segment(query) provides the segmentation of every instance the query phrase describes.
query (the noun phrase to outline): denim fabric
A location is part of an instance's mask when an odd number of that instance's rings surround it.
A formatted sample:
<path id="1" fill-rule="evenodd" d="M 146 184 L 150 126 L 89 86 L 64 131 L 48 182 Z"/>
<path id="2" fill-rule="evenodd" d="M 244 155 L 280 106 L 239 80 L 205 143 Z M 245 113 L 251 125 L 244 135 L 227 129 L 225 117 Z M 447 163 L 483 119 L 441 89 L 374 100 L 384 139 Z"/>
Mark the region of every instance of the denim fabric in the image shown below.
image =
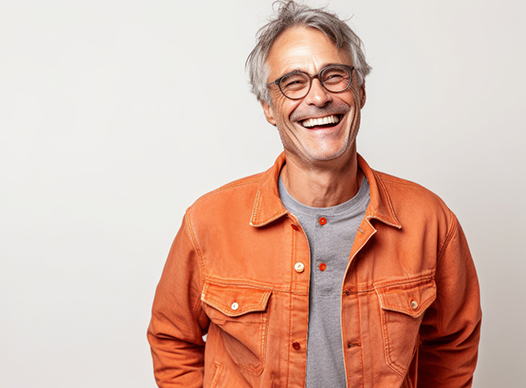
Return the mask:
<path id="1" fill-rule="evenodd" d="M 308 241 L 296 218 L 284 208 L 278 194 L 278 176 L 286 157 L 282 154 L 267 172 L 233 182 L 200 198 L 188 209 L 171 249 L 156 293 L 148 335 L 152 351 L 156 381 L 160 387 L 301 387 L 305 386 L 309 302 L 310 256 Z M 481 316 L 477 276 L 465 237 L 455 216 L 436 195 L 414 183 L 372 170 L 362 158 L 357 158 L 370 186 L 370 202 L 355 238 L 342 284 L 341 303 L 342 348 L 348 388 L 402 387 L 470 387 L 477 359 Z M 206 345 L 201 337 L 208 332 Z"/>

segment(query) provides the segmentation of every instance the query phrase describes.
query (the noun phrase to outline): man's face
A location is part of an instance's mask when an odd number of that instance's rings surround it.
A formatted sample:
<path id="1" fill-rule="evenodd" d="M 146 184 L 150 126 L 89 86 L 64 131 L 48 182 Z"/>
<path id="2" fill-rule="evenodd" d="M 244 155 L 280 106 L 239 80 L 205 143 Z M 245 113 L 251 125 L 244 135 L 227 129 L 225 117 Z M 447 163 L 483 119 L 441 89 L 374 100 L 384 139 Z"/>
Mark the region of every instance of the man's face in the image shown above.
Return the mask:
<path id="1" fill-rule="evenodd" d="M 323 88 L 318 79 L 313 79 L 310 91 L 303 99 L 293 100 L 286 98 L 280 91 L 277 85 L 270 85 L 271 104 L 262 103 L 267 121 L 278 128 L 288 161 L 305 165 L 318 165 L 322 162 L 334 160 L 346 160 L 356 153 L 355 142 L 360 120 L 360 110 L 366 101 L 364 87 L 358 85 L 356 71 L 352 71 L 352 85 L 346 91 L 339 93 L 331 93 Z M 317 29 L 306 27 L 294 27 L 283 32 L 274 43 L 267 58 L 267 64 L 270 69 L 268 83 L 272 82 L 279 77 L 294 70 L 300 70 L 310 74 L 315 74 L 329 64 L 338 64 L 353 65 L 349 52 L 337 49 L 330 39 Z M 317 119 L 326 117 L 333 123 L 322 125 Z"/>

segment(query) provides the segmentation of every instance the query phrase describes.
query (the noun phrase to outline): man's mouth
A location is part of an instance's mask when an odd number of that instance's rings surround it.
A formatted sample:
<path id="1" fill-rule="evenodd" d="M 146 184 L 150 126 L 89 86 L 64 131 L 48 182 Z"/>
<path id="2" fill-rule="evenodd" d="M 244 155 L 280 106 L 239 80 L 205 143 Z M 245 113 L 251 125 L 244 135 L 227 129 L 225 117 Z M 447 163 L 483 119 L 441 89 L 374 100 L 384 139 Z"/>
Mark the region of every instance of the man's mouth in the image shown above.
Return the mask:
<path id="1" fill-rule="evenodd" d="M 323 127 L 332 127 L 336 125 L 340 122 L 342 116 L 338 115 L 330 115 L 325 117 L 317 118 L 312 118 L 302 121 L 300 124 L 306 128 Z"/>

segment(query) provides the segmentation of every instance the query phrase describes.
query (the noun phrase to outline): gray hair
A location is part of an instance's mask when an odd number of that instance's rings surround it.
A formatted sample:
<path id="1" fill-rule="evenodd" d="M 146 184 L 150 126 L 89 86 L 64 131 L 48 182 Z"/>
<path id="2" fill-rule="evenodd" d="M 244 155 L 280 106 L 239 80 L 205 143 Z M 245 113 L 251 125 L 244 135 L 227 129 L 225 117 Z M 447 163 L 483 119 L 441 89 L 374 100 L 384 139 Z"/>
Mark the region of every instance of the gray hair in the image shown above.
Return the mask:
<path id="1" fill-rule="evenodd" d="M 327 11 L 323 8 L 318 9 L 299 4 L 292 0 L 274 2 L 277 7 L 274 11 L 274 17 L 258 31 L 256 39 L 257 43 L 247 59 L 245 67 L 248 71 L 252 91 L 259 101 L 265 101 L 270 104 L 270 94 L 267 86 L 269 69 L 266 62 L 270 49 L 277 38 L 288 28 L 299 26 L 313 27 L 324 33 L 335 45 L 339 49 L 346 49 L 351 56 L 358 77 L 359 85 L 362 83 L 372 68 L 367 64 L 363 50 L 363 43 L 350 27 L 335 14 Z"/>

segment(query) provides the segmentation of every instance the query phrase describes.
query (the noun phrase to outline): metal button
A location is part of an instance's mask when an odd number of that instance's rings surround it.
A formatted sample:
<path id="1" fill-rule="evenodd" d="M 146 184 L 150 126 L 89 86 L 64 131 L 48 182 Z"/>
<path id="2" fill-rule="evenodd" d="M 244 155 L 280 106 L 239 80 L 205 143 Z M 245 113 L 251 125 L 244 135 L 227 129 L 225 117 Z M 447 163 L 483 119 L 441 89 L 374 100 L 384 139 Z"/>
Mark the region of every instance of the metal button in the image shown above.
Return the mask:
<path id="1" fill-rule="evenodd" d="M 411 303 L 411 308 L 415 310 L 416 309 L 418 308 L 418 304 L 417 302 L 413 300 Z"/>
<path id="2" fill-rule="evenodd" d="M 238 303 L 234 302 L 233 304 L 232 302 L 231 309 L 233 310 L 237 310 L 239 307 Z"/>
<path id="3" fill-rule="evenodd" d="M 300 273 L 304 271 L 305 267 L 303 263 L 299 262 L 297 262 L 294 267 L 294 268 L 296 271 L 296 272 Z"/>

